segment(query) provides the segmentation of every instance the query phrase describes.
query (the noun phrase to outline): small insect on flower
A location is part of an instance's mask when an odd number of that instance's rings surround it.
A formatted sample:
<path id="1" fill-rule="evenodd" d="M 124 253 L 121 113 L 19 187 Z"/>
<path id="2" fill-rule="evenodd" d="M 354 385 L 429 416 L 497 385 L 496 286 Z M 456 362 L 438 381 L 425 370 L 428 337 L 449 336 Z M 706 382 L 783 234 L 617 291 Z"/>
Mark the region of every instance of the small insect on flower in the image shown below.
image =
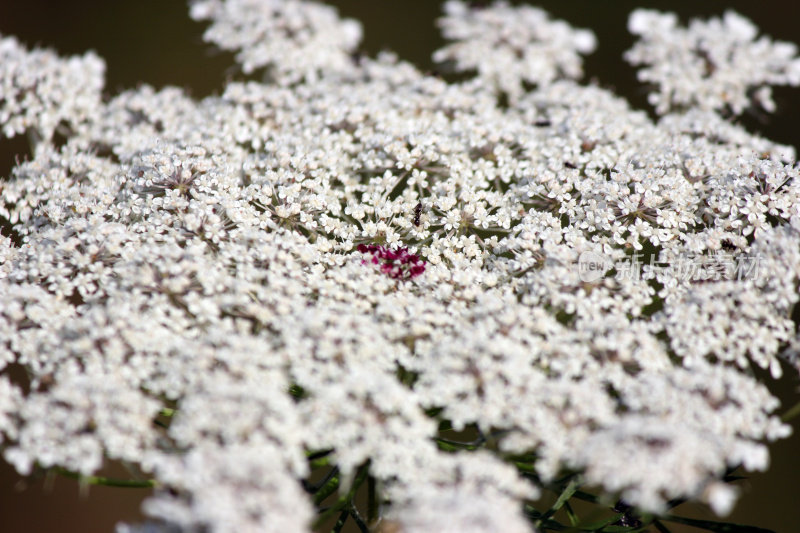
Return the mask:
<path id="1" fill-rule="evenodd" d="M 420 225 L 420 219 L 422 212 L 423 207 L 421 202 L 420 202 L 415 206 L 414 211 L 413 225 L 418 226 Z"/>

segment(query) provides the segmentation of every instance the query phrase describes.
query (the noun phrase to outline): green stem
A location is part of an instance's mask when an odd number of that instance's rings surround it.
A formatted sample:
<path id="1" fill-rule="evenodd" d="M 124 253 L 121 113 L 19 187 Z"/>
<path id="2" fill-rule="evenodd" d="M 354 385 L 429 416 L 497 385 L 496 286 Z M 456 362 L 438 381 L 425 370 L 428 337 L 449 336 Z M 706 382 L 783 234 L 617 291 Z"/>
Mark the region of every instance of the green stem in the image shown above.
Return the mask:
<path id="1" fill-rule="evenodd" d="M 369 461 L 358 470 L 356 477 L 352 484 L 350 489 L 347 494 L 340 496 L 338 500 L 330 507 L 321 512 L 311 528 L 316 530 L 332 516 L 346 508 L 352 501 L 358 489 L 368 476 L 369 466 Z"/>
<path id="2" fill-rule="evenodd" d="M 314 497 L 314 501 L 316 505 L 320 505 L 325 499 L 336 491 L 339 487 L 340 479 L 338 467 L 334 467 L 319 484 L 311 487 L 311 491 L 316 493 Z"/>
<path id="3" fill-rule="evenodd" d="M 575 494 L 580 484 L 580 480 L 577 476 L 570 480 L 559 496 L 557 500 L 549 510 L 545 512 L 535 524 L 537 528 L 545 521 L 551 518 L 557 511 L 561 509 L 566 502 Z"/>
<path id="4" fill-rule="evenodd" d="M 671 533 L 669 529 L 665 526 L 658 520 L 654 520 L 652 523 L 655 528 L 660 532 L 658 533 Z"/>
<path id="5" fill-rule="evenodd" d="M 571 526 L 576 527 L 581 523 L 579 518 L 570 505 L 568 501 L 564 503 L 564 508 L 570 522 Z"/>
<path id="6" fill-rule="evenodd" d="M 377 519 L 379 514 L 377 493 L 376 486 L 376 479 L 371 476 L 368 478 L 367 493 L 368 499 L 367 506 L 367 519 L 370 524 L 374 523 Z"/>
<path id="7" fill-rule="evenodd" d="M 314 470 L 318 469 L 323 467 L 330 466 L 331 462 L 330 457 L 323 457 L 321 458 L 310 461 L 310 467 Z"/>
<path id="8" fill-rule="evenodd" d="M 26 130 L 31 154 L 35 154 L 37 147 L 42 143 L 43 137 L 39 130 L 33 127 Z"/>
<path id="9" fill-rule="evenodd" d="M 323 450 L 305 451 L 308 460 L 314 460 L 325 457 L 331 454 L 334 451 L 330 449 L 325 449 L 327 450 Z"/>
<path id="10" fill-rule="evenodd" d="M 348 515 L 348 511 L 346 510 L 342 512 L 333 528 L 331 531 L 333 533 L 340 533 L 347 519 Z"/>
<path id="11" fill-rule="evenodd" d="M 440 437 L 436 437 L 434 440 L 440 449 L 444 451 L 450 452 L 462 450 L 473 451 L 481 447 L 479 445 L 469 442 L 464 442 L 454 441 Z"/>
<path id="12" fill-rule="evenodd" d="M 313 471 L 321 467 L 330 466 L 331 462 L 332 454 L 332 450 L 321 450 L 317 451 L 306 451 L 306 456 Z"/>
<path id="13" fill-rule="evenodd" d="M 581 491 L 576 491 L 573 496 L 578 499 L 581 500 L 597 504 L 601 504 L 600 499 L 596 496 L 592 494 Z"/>
<path id="14" fill-rule="evenodd" d="M 528 518 L 533 520 L 538 524 L 540 524 L 537 529 L 546 530 L 548 529 L 558 531 L 564 531 L 570 528 L 552 519 L 542 520 L 543 514 L 527 503 L 524 508 L 524 512 Z"/>
<path id="15" fill-rule="evenodd" d="M 369 528 L 360 514 L 358 510 L 351 500 L 348 510 L 360 532 L 363 533 L 369 533 Z"/>
<path id="16" fill-rule="evenodd" d="M 716 533 L 775 533 L 774 531 L 753 526 L 749 526 L 705 520 L 701 520 L 682 517 L 671 515 L 661 516 L 661 520 L 673 522 L 707 530 Z"/>
<path id="17" fill-rule="evenodd" d="M 65 477 L 76 479 L 82 484 L 129 488 L 150 488 L 158 486 L 158 482 L 152 479 L 144 480 L 121 479 L 96 476 L 87 476 L 61 468 L 54 468 L 55 472 Z"/>
<path id="18" fill-rule="evenodd" d="M 798 402 L 781 416 L 781 420 L 785 423 L 800 415 L 800 402 Z"/>

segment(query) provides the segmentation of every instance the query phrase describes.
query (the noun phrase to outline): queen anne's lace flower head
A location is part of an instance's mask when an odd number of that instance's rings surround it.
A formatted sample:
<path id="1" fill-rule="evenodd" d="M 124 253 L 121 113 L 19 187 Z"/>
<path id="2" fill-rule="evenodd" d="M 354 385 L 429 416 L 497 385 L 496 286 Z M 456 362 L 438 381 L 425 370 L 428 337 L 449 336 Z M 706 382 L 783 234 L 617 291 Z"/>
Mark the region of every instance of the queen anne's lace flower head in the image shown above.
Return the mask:
<path id="1" fill-rule="evenodd" d="M 766 36 L 758 37 L 758 30 L 752 22 L 737 13 L 728 10 L 722 18 L 713 18 L 707 21 L 693 20 L 686 28 L 678 26 L 678 17 L 673 14 L 641 9 L 631 14 L 628 24 L 629 31 L 641 38 L 626 54 L 626 60 L 635 65 L 646 65 L 637 72 L 639 80 L 654 84 L 658 90 L 649 94 L 649 101 L 660 115 L 672 110 L 696 107 L 705 110 L 722 110 L 738 115 L 754 103 L 770 113 L 776 110 L 771 95 L 770 85 L 800 85 L 800 62 L 795 44 L 784 42 L 774 42 Z"/>
<path id="2" fill-rule="evenodd" d="M 49 466 L 92 475 L 110 458 L 138 466 L 157 487 L 143 509 L 160 523 L 120 531 L 309 531 L 312 521 L 339 511 L 368 522 L 348 504 L 349 491 L 371 490 L 386 531 L 530 532 L 541 517 L 530 501 L 569 474 L 644 511 L 662 512 L 675 497 L 706 501 L 720 514 L 729 511 L 737 494 L 722 477 L 728 467 L 767 468 L 767 441 L 785 437 L 790 429 L 774 415 L 779 403 L 751 373 L 753 366 L 780 375 L 782 349 L 800 346 L 792 316 L 800 281 L 800 177 L 793 149 L 755 136 L 696 102 L 655 122 L 604 88 L 578 85 L 579 51 L 590 51 L 594 39 L 531 8 L 499 4 L 481 11 L 450 1 L 443 27 L 456 42 L 438 55 L 479 71 L 478 80 L 449 84 L 387 54 L 350 62 L 357 33 L 329 8 L 300 0 L 204 0 L 193 3 L 193 16 L 213 20 L 207 38 L 238 52 L 246 71 L 269 66 L 275 82 L 230 82 L 220 96 L 195 101 L 176 88 L 138 87 L 101 102 L 98 87 L 64 93 L 63 60 L 0 41 L 16 66 L 0 65 L 5 95 L 29 94 L 31 105 L 0 116 L 3 128 L 53 130 L 53 115 L 73 126 L 59 147 L 44 135 L 37 151 L 0 183 L 0 216 L 12 235 L 0 237 L 0 431 L 3 457 L 22 473 Z M 718 42 L 759 49 L 739 20 L 727 17 L 733 31 Z M 26 368 L 26 383 L 13 383 L 5 374 L 11 364 Z"/>

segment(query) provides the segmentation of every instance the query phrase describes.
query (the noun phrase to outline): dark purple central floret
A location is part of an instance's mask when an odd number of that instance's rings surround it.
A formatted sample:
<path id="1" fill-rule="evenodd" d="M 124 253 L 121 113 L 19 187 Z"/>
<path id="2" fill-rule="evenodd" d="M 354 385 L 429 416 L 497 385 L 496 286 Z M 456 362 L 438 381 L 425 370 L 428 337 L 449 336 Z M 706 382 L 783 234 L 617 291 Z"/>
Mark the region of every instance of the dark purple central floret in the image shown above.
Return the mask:
<path id="1" fill-rule="evenodd" d="M 415 254 L 411 254 L 406 247 L 395 249 L 391 249 L 382 245 L 374 245 L 359 244 L 357 248 L 360 253 L 365 254 L 370 253 L 372 256 L 369 262 L 373 264 L 378 265 L 383 273 L 394 279 L 406 280 L 413 279 L 425 271 L 425 261 L 420 258 Z M 368 260 L 364 259 L 361 264 L 366 264 Z"/>

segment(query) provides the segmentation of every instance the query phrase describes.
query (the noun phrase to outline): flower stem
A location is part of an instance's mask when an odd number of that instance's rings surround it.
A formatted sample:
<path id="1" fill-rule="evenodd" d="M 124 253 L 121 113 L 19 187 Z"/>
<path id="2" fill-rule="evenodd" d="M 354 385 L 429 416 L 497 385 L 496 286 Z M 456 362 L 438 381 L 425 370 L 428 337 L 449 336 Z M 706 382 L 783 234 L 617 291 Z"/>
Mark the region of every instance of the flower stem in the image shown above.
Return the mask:
<path id="1" fill-rule="evenodd" d="M 800 401 L 799 401 L 781 416 L 781 420 L 786 423 L 790 421 L 794 418 L 800 415 Z"/>
<path id="2" fill-rule="evenodd" d="M 158 486 L 158 482 L 152 479 L 140 480 L 112 478 L 97 476 L 87 476 L 61 468 L 54 468 L 55 472 L 65 477 L 76 479 L 82 484 L 129 488 L 150 488 Z"/>
<path id="3" fill-rule="evenodd" d="M 346 509 L 352 501 L 358 489 L 367 478 L 369 469 L 369 464 L 368 462 L 359 468 L 356 477 L 351 486 L 350 490 L 344 495 L 340 496 L 338 500 L 330 507 L 321 512 L 311 528 L 315 531 L 332 516 L 344 509 L 346 513 L 350 513 Z"/>

